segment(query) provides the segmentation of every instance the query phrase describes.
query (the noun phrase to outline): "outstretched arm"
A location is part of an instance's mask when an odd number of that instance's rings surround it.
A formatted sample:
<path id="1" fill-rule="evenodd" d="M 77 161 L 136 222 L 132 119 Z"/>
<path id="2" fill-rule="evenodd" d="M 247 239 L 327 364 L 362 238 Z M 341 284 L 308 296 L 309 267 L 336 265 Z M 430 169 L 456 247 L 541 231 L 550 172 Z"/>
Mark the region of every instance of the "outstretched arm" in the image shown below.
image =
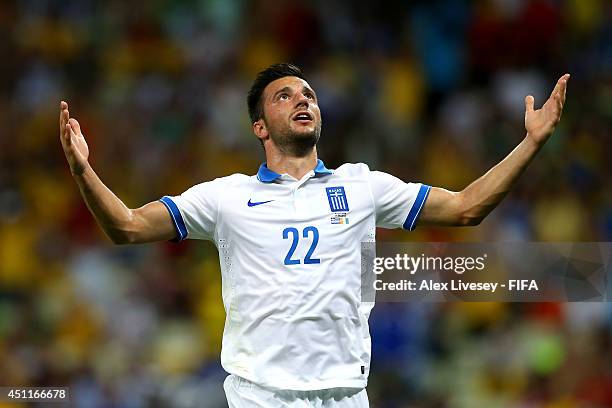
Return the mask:
<path id="1" fill-rule="evenodd" d="M 525 98 L 525 125 L 527 133 L 523 141 L 503 160 L 463 190 L 459 192 L 454 192 L 439 188 L 432 188 L 422 210 L 419 220 L 419 225 L 439 225 L 452 226 L 477 225 L 499 204 L 539 150 L 549 138 L 560 119 L 565 99 L 566 89 L 570 74 L 565 74 L 558 81 L 549 98 L 540 109 L 534 110 L 534 98 L 530 95 Z"/>
<path id="2" fill-rule="evenodd" d="M 88 162 L 89 150 L 77 120 L 70 117 L 67 103 L 62 101 L 60 107 L 60 140 L 72 174 L 89 209 L 104 232 L 115 244 L 140 243 L 167 240 L 176 238 L 176 232 L 169 213 L 161 202 L 152 202 L 137 209 L 130 209 L 109 189 L 101 181 Z"/>

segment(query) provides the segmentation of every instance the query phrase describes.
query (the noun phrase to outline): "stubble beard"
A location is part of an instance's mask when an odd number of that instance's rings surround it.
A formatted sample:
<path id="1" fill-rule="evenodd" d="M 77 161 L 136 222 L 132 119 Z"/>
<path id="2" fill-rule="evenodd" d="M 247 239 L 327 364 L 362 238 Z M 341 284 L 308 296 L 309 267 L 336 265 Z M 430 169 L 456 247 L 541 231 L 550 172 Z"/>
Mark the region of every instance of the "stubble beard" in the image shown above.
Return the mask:
<path id="1" fill-rule="evenodd" d="M 311 153 L 312 150 L 316 145 L 320 137 L 321 129 L 321 125 L 319 122 L 311 132 L 298 132 L 289 128 L 281 132 L 270 133 L 271 138 L 282 153 L 294 157 L 304 157 Z"/>

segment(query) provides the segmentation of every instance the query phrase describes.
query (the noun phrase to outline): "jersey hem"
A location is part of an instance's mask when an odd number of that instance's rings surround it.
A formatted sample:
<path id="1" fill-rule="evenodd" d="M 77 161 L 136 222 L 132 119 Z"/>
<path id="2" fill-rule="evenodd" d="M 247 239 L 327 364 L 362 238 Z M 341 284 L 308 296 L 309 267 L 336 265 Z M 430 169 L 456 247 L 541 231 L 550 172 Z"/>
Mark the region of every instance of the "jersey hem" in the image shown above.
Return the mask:
<path id="1" fill-rule="evenodd" d="M 359 380 L 326 381 L 311 383 L 307 385 L 301 384 L 285 384 L 280 386 L 259 382 L 247 376 L 243 376 L 236 374 L 231 374 L 244 379 L 260 387 L 272 390 L 301 391 L 318 391 L 339 388 L 346 388 L 363 389 L 367 387 L 367 381 Z"/>

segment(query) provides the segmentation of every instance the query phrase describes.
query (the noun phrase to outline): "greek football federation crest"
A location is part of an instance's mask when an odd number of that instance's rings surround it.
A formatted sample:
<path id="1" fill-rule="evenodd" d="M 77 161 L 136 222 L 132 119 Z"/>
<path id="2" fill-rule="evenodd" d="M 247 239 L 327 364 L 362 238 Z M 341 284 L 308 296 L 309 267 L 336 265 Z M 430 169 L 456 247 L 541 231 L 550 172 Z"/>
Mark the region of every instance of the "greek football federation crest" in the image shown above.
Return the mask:
<path id="1" fill-rule="evenodd" d="M 349 209 L 348 201 L 346 195 L 344 187 L 339 186 L 337 187 L 327 187 L 326 190 L 328 200 L 330 208 L 333 214 L 331 218 L 331 224 L 348 224 L 349 220 L 347 216 Z"/>
<path id="2" fill-rule="evenodd" d="M 339 186 L 337 187 L 327 187 L 326 190 L 330 208 L 332 212 L 348 212 L 349 210 L 348 203 L 344 187 Z"/>

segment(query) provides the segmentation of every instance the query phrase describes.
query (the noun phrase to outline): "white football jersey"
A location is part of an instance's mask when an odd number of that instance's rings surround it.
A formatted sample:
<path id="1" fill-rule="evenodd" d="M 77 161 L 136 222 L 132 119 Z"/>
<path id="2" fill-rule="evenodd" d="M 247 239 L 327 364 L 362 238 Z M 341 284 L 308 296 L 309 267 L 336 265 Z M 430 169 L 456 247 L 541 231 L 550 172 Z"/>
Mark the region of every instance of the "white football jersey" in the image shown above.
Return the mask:
<path id="1" fill-rule="evenodd" d="M 196 185 L 179 196 L 161 198 L 173 218 L 179 240 L 188 238 L 212 240 L 218 247 L 222 277 L 222 294 L 226 315 L 221 356 L 221 364 L 227 372 L 272 389 L 313 390 L 341 387 L 365 388 L 369 370 L 371 344 L 367 319 L 374 303 L 361 303 L 361 242 L 374 242 L 376 227 L 413 229 L 430 189 L 427 185 L 404 182 L 386 173 L 370 170 L 366 164 L 345 164 L 335 170 L 328 170 L 319 159 L 317 167 L 298 180 L 286 174 L 276 174 L 263 163 L 256 176 L 236 174 Z"/>

